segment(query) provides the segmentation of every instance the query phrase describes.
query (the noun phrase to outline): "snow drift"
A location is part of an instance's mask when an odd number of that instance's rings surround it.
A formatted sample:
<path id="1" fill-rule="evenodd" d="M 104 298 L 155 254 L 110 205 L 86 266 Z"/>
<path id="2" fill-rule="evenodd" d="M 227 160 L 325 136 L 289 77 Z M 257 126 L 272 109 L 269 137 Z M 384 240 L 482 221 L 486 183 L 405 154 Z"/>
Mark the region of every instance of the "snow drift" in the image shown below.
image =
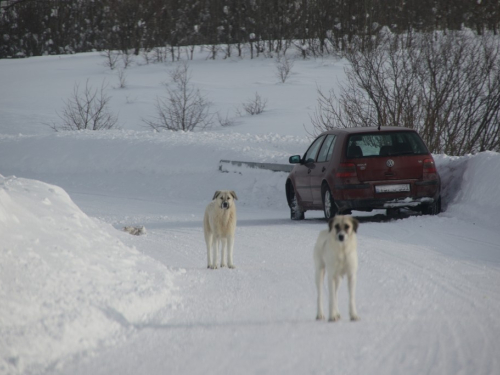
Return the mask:
<path id="1" fill-rule="evenodd" d="M 173 272 L 135 250 L 124 245 L 117 237 L 117 230 L 88 217 L 75 205 L 67 194 L 59 187 L 28 179 L 0 176 L 0 236 L 2 243 L 0 252 L 0 373 L 21 373 L 26 370 L 54 366 L 60 358 L 102 345 L 109 345 L 126 337 L 128 325 L 145 323 L 160 309 L 175 304 Z"/>
<path id="2" fill-rule="evenodd" d="M 500 197 L 497 190 L 500 185 L 500 153 L 488 151 L 473 155 L 468 155 L 460 157 L 453 157 L 442 155 L 435 156 L 436 164 L 442 180 L 442 195 L 444 215 L 449 216 L 468 218 L 476 222 L 489 227 L 498 228 L 498 212 L 500 212 Z"/>

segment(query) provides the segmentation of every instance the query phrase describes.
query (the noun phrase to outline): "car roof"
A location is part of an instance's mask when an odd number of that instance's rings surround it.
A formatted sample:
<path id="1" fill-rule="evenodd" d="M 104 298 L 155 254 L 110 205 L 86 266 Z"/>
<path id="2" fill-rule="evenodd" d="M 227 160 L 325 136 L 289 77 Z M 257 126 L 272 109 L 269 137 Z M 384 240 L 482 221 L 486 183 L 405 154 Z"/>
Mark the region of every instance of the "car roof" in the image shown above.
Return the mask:
<path id="1" fill-rule="evenodd" d="M 321 134 L 337 134 L 341 133 L 352 134 L 366 133 L 383 132 L 406 131 L 414 132 L 414 130 L 409 128 L 393 126 L 383 126 L 381 127 L 363 127 L 341 128 L 335 128 L 324 132 Z"/>

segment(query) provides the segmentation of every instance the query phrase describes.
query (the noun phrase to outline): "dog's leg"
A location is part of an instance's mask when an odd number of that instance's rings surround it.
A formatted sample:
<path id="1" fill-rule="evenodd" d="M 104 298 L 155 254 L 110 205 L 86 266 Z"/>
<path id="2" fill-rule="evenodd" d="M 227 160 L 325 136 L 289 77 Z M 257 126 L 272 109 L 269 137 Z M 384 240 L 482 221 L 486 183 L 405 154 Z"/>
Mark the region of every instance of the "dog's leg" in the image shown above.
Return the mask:
<path id="1" fill-rule="evenodd" d="M 207 268 L 211 268 L 212 262 L 212 258 L 213 236 L 207 233 L 205 237 L 207 249 Z"/>
<path id="2" fill-rule="evenodd" d="M 335 277 L 328 275 L 329 294 L 329 321 L 336 321 L 341 318 L 340 314 L 338 310 L 338 291 L 340 283 L 340 277 L 337 276 Z"/>
<path id="3" fill-rule="evenodd" d="M 349 301 L 349 308 L 350 318 L 352 321 L 356 321 L 360 319 L 358 315 L 357 314 L 355 302 L 356 277 L 356 276 L 357 275 L 353 274 L 348 276 Z"/>
<path id="4" fill-rule="evenodd" d="M 221 240 L 221 261 L 220 265 L 222 267 L 220 268 L 227 267 L 227 261 L 226 263 L 227 255 L 227 245 L 228 241 L 227 238 L 225 238 Z"/>
<path id="5" fill-rule="evenodd" d="M 324 265 L 322 268 L 320 265 L 316 265 L 316 277 L 317 299 L 317 315 L 316 319 L 319 320 L 324 320 L 325 318 L 323 312 L 323 283 L 325 271 Z"/>
<path id="6" fill-rule="evenodd" d="M 212 269 L 217 269 L 218 267 L 217 263 L 218 253 L 218 242 L 217 238 L 213 235 L 212 234 L 211 249 L 209 256 L 209 268 Z"/>
<path id="7" fill-rule="evenodd" d="M 221 240 L 214 237 L 213 243 L 212 262 L 212 269 L 217 269 L 218 267 L 219 249 Z"/>
<path id="8" fill-rule="evenodd" d="M 235 267 L 233 260 L 233 256 L 234 240 L 234 236 L 232 236 L 227 239 L 228 247 L 228 264 L 229 268 L 234 269 Z"/>

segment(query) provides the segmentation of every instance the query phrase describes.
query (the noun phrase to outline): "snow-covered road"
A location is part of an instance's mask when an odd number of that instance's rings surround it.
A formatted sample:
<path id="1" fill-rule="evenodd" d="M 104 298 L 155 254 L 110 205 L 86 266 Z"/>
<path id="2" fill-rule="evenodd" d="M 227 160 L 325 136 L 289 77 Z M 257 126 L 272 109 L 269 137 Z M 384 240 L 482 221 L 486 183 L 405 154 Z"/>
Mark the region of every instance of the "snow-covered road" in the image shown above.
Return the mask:
<path id="1" fill-rule="evenodd" d="M 7 235 L 3 257 L 15 267 L 16 277 L 3 273 L 7 288 L 1 297 L 10 302 L 9 290 L 31 291 L 25 268 L 12 259 L 13 254 L 26 252 L 23 243 L 34 243 L 21 262 L 39 259 L 40 264 L 50 263 L 56 248 L 59 260 L 56 267 L 38 270 L 32 276 L 54 280 L 41 296 L 23 303 L 34 319 L 32 327 L 5 316 L 4 329 L 8 351 L 3 361 L 11 373 L 72 375 L 149 374 L 236 374 L 332 374 L 496 374 L 500 368 L 498 336 L 500 332 L 500 232 L 495 220 L 499 204 L 493 192 L 499 181 L 499 155 L 494 152 L 460 158 L 436 157 L 444 183 L 443 198 L 448 210 L 437 216 L 406 215 L 390 221 L 382 211 L 365 214 L 354 212 L 361 222 L 358 235 L 360 265 L 357 292 L 359 322 L 350 322 L 347 318 L 347 296 L 345 284 L 340 289 L 340 310 L 344 318 L 339 323 L 315 322 L 315 290 L 313 278 L 312 248 L 318 232 L 327 226 L 320 212 L 307 212 L 305 222 L 290 222 L 284 191 L 285 174 L 243 168 L 237 173 L 220 173 L 216 166 L 221 154 L 256 153 L 254 148 L 243 149 L 251 141 L 259 144 L 261 160 L 286 155 L 281 149 L 301 147 L 300 142 L 277 136 L 247 136 L 213 137 L 213 143 L 207 134 L 166 134 L 152 138 L 148 133 L 120 132 L 107 135 L 87 134 L 0 138 L 0 166 L 5 173 L 37 178 L 62 186 L 83 212 L 61 217 L 69 198 L 60 203 L 31 192 L 54 189 L 29 180 L 7 179 L 3 188 L 6 229 L 13 225 L 7 218 L 16 216 L 24 226 L 23 215 L 10 211 L 10 199 L 38 211 L 40 217 L 51 217 L 53 240 L 39 224 L 17 230 L 22 236 Z M 217 187 L 230 187 L 238 192 L 238 225 L 235 249 L 236 269 L 208 270 L 201 222 L 204 209 Z M 71 225 L 71 219 L 86 215 L 96 221 L 89 233 Z M 122 245 L 103 242 L 96 249 L 86 238 L 95 234 L 109 238 L 115 237 Z M 145 225 L 147 235 L 134 237 L 120 230 L 125 225 Z M 80 261 L 81 275 L 73 280 L 67 276 L 65 262 L 75 270 L 74 251 Z M 100 321 L 93 331 L 82 331 L 89 323 L 87 314 Z M 121 275 L 113 260 L 127 266 L 127 271 Z M 96 265 L 106 277 L 94 281 Z M 74 290 L 83 300 L 66 295 L 64 290 Z M 168 283 L 157 276 L 162 268 Z M 41 308 L 45 311 L 37 322 L 37 309 Z M 32 339 L 51 345 L 32 345 Z M 83 157 L 88 159 L 74 174 Z M 98 224 L 107 234 L 95 232 Z M 155 294 L 163 298 L 152 304 Z M 147 287 L 136 284 L 143 279 Z M 126 247 L 138 253 L 128 254 Z"/>
<path id="2" fill-rule="evenodd" d="M 228 374 L 330 374 L 339 372 L 346 374 L 493 374 L 500 366 L 496 353 L 500 351 L 498 313 L 500 309 L 500 278 L 499 235 L 470 222 L 446 217 L 409 217 L 394 221 L 380 222 L 377 216 L 360 216 L 359 241 L 360 265 L 357 298 L 361 322 L 348 321 L 346 284 L 341 286 L 340 307 L 344 319 L 335 324 L 315 321 L 315 294 L 312 260 L 312 247 L 317 234 L 326 225 L 319 215 L 303 222 L 292 222 L 287 219 L 287 211 L 270 211 L 240 208 L 235 253 L 236 270 L 206 270 L 202 228 L 202 208 L 193 205 L 110 199 L 112 208 L 101 209 L 105 201 L 99 197 L 76 194 L 74 200 L 90 213 L 118 226 L 130 222 L 143 223 L 149 231 L 146 237 L 126 236 L 125 240 L 145 254 L 176 270 L 177 292 L 182 300 L 175 310 L 165 310 L 153 321 L 143 326 L 135 326 L 133 335 L 124 344 L 107 349 L 89 360 L 78 360 L 61 370 L 59 374 L 203 374 L 207 373 Z"/>

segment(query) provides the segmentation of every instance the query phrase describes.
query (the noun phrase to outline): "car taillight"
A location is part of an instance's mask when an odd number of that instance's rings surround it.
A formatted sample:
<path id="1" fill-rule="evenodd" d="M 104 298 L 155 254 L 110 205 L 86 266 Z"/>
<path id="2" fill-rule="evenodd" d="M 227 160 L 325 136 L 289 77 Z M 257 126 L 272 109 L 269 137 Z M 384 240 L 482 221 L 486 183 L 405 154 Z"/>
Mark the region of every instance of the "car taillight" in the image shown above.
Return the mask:
<path id="1" fill-rule="evenodd" d="M 437 170 L 433 159 L 432 158 L 428 158 L 423 160 L 423 170 L 424 174 L 428 174 L 437 173 Z"/>
<path id="2" fill-rule="evenodd" d="M 336 176 L 338 178 L 344 178 L 357 177 L 356 168 L 355 164 L 353 163 L 341 163 L 337 171 Z"/>

